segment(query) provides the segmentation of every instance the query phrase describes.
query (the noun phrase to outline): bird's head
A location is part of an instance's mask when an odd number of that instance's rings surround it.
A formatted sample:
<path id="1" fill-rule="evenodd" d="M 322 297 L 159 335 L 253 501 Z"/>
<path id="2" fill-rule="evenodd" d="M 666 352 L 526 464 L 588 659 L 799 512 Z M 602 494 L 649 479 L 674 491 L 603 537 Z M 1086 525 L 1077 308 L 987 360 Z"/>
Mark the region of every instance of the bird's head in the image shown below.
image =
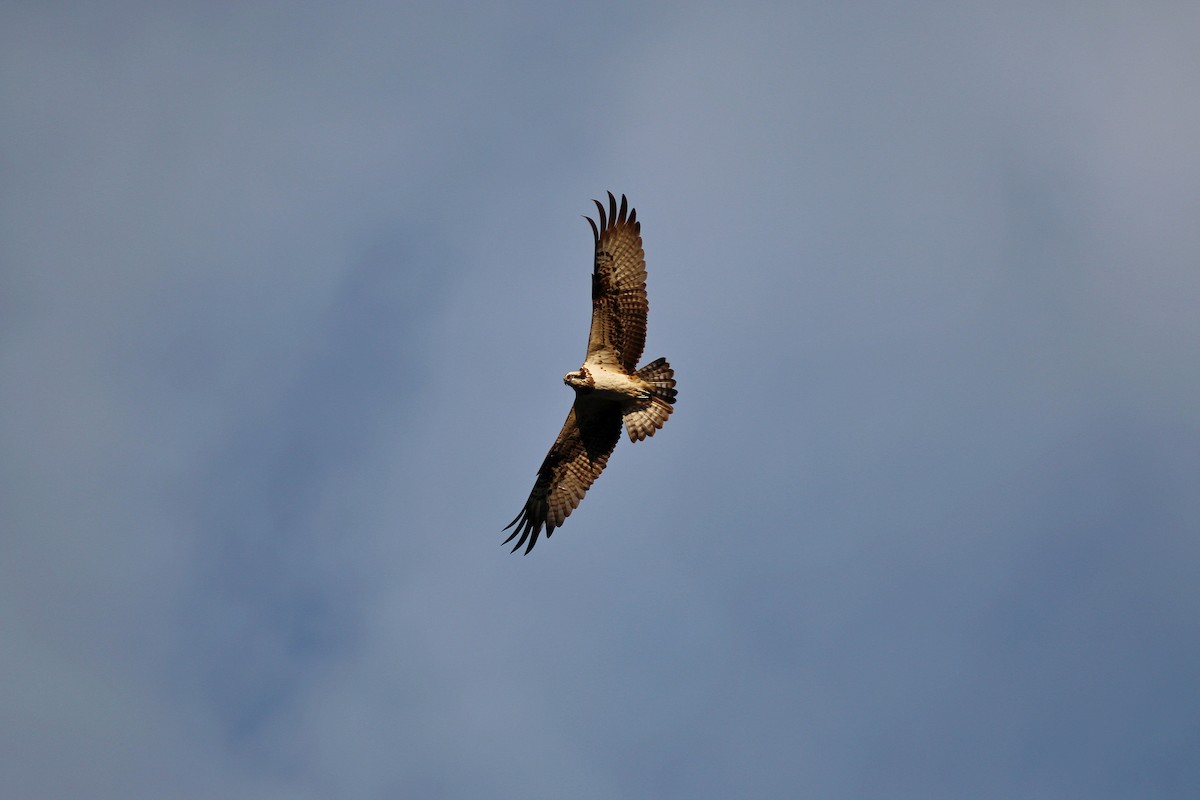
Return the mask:
<path id="1" fill-rule="evenodd" d="M 564 383 L 577 390 L 584 390 L 594 388 L 594 381 L 586 367 L 581 367 L 579 370 L 568 373 L 564 376 Z"/>

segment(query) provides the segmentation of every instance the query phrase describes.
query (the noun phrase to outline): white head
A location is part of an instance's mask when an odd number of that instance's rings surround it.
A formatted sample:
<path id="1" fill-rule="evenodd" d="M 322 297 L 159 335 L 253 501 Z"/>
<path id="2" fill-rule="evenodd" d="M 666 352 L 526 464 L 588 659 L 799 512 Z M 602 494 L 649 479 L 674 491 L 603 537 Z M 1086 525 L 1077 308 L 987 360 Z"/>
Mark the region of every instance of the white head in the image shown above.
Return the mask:
<path id="1" fill-rule="evenodd" d="M 582 367 L 574 372 L 567 373 L 563 379 L 565 384 L 577 390 L 594 389 L 594 381 L 586 367 Z"/>

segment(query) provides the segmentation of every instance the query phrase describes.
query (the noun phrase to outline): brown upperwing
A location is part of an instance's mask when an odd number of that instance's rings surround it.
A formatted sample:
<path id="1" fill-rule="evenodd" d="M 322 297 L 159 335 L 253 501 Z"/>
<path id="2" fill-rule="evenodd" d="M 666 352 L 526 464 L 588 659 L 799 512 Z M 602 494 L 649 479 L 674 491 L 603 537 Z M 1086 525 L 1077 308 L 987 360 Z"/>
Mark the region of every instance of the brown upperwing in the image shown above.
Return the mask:
<path id="1" fill-rule="evenodd" d="M 648 305 L 646 290 L 645 259 L 636 211 L 627 207 L 626 197 L 622 194 L 619 209 L 615 198 L 610 191 L 608 215 L 600 201 L 594 201 L 599 211 L 599 227 L 592 218 L 587 218 L 593 229 L 595 242 L 595 258 L 592 285 L 593 310 L 586 361 L 620 366 L 627 375 L 633 373 L 642 354 L 646 337 Z"/>
<path id="2" fill-rule="evenodd" d="M 513 553 L 528 541 L 526 555 L 532 550 L 544 525 L 548 538 L 579 504 L 587 490 L 604 469 L 620 435 L 622 420 L 619 408 L 613 403 L 601 400 L 581 401 L 576 400 L 561 431 L 538 471 L 536 482 L 521 512 L 505 529 L 517 526 L 505 544 L 519 535 Z"/>

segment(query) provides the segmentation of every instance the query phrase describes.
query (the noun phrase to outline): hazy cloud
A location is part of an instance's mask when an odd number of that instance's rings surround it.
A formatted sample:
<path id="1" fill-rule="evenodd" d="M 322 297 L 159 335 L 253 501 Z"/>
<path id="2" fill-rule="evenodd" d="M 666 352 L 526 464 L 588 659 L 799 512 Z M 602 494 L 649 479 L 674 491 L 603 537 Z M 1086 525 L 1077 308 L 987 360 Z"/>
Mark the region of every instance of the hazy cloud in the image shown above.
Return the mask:
<path id="1" fill-rule="evenodd" d="M 1200 116 L 1194 97 L 1196 12 L 1168 5 L 950 10 L 930 5 L 842 8 L 597 6 L 578 11 L 530 3 L 495 13 L 452 3 L 427 12 L 389 6 L 92 8 L 81 5 L 0 11 L 3 180 L 0 184 L 0 624 L 4 630 L 1 769 L 11 796 L 170 797 L 486 796 L 1183 797 L 1196 785 L 1197 555 L 1200 404 L 1197 246 Z M 681 379 L 678 412 L 652 445 L 623 445 L 570 523 L 528 558 L 507 556 L 498 530 L 518 509 L 571 401 L 559 379 L 581 359 L 587 322 L 589 198 L 626 191 L 644 223 L 652 311 L 647 357 L 668 356 Z"/>

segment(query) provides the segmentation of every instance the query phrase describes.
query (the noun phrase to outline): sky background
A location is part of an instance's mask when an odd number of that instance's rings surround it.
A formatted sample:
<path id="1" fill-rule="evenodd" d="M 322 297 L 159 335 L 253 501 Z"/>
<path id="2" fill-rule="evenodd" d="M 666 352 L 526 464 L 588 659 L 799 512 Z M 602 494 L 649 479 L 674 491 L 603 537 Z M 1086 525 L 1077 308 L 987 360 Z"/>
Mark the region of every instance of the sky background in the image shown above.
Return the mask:
<path id="1" fill-rule="evenodd" d="M 0 12 L 0 794 L 11 798 L 1064 798 L 1195 797 L 1200 745 L 1200 7 L 1187 2 L 664 4 L 6 3 Z M 564 527 L 525 558 L 499 545 L 573 399 L 560 377 L 581 364 L 590 314 L 591 198 L 626 192 L 643 223 L 651 310 L 646 359 L 666 355 L 680 380 L 677 413 L 650 443 L 619 443 L 608 469 Z"/>

